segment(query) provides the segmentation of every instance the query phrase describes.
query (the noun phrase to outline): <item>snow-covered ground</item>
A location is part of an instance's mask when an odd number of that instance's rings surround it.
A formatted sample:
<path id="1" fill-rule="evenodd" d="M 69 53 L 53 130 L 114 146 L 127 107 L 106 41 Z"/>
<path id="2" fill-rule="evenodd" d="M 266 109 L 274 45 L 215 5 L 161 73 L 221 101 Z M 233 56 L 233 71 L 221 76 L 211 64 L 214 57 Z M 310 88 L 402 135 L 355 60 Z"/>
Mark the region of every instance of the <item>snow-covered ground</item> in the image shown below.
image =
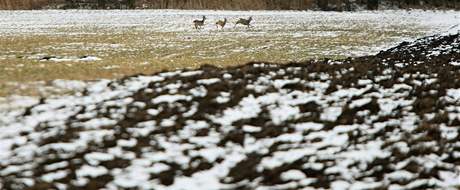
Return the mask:
<path id="1" fill-rule="evenodd" d="M 224 69 L 208 66 L 195 70 L 180 70 L 155 74 L 128 77 L 118 80 L 104 80 L 88 86 L 84 92 L 74 95 L 46 99 L 23 111 L 12 112 L 0 116 L 0 122 L 5 122 L 0 137 L 0 186 L 9 189 L 23 189 L 30 187 L 45 189 L 119 189 L 128 188 L 151 189 L 338 189 L 456 189 L 460 184 L 460 66 L 460 39 L 458 26 L 440 35 L 428 37 L 409 43 L 405 43 L 373 56 L 338 61 L 328 60 L 282 65 L 259 63 Z"/>
<path id="2" fill-rule="evenodd" d="M 319 29 L 325 25 L 332 25 L 343 30 L 355 27 L 349 23 L 369 24 L 383 30 L 394 25 L 404 26 L 408 27 L 414 25 L 423 28 L 427 31 L 437 31 L 442 30 L 453 24 L 458 22 L 459 17 L 457 11 L 433 11 L 413 10 L 409 11 L 399 10 L 375 11 L 343 12 L 299 11 L 220 11 L 204 10 L 200 11 L 174 10 L 41 10 L 37 11 L 0 11 L 0 34 L 11 34 L 15 35 L 25 33 L 36 34 L 49 33 L 57 35 L 71 35 L 74 33 L 57 33 L 52 29 L 71 27 L 80 27 L 91 26 L 122 29 L 129 29 L 129 27 L 143 27 L 146 29 L 161 32 L 170 32 L 193 31 L 191 21 L 195 19 L 201 19 L 200 15 L 206 15 L 209 23 L 204 29 L 207 30 L 215 30 L 214 21 L 227 17 L 233 26 L 235 19 L 242 17 L 254 16 L 254 25 L 264 31 L 281 30 L 290 31 L 290 35 L 301 35 L 301 33 L 292 33 L 292 30 L 306 26 L 312 29 Z M 324 33 L 321 35 L 332 35 L 337 33 Z"/>
<path id="3" fill-rule="evenodd" d="M 212 11 L 208 10 L 198 11 L 175 10 L 43 10 L 41 11 L 0 11 L 0 36 L 31 35 L 75 36 L 79 35 L 104 33 L 145 32 L 178 33 L 177 39 L 213 40 L 240 37 L 250 38 L 257 37 L 268 40 L 272 38 L 278 41 L 282 39 L 290 39 L 285 41 L 275 42 L 272 46 L 279 46 L 289 51 L 299 52 L 306 49 L 326 55 L 360 56 L 374 53 L 408 39 L 412 39 L 434 33 L 438 33 L 458 23 L 460 16 L 458 11 L 428 11 L 416 10 L 408 11 L 392 10 L 384 11 L 336 12 L 306 11 Z M 341 36 L 353 36 L 359 38 L 382 38 L 375 44 L 342 44 L 325 49 L 321 47 L 321 40 L 307 46 L 292 42 L 310 39 L 318 39 L 335 38 Z M 241 28 L 245 27 L 234 28 L 235 21 L 239 18 L 253 16 L 254 29 L 249 31 Z M 243 52 L 262 51 L 271 47 L 264 44 L 259 47 L 232 47 L 231 52 Z M 206 15 L 208 19 L 203 31 L 196 31 L 191 24 L 193 20 L 200 19 L 202 15 Z M 224 18 L 230 19 L 225 32 L 216 32 L 215 22 Z M 84 46 L 78 46 L 74 48 L 104 48 L 98 43 L 93 44 L 85 43 Z M 71 48 L 77 44 L 70 43 L 65 46 L 52 48 Z M 106 49 L 113 49 L 113 44 L 105 44 Z M 165 44 L 155 41 L 159 48 Z M 168 45 L 175 45 L 174 40 L 170 40 Z M 152 43 L 146 38 L 145 45 Z M 226 44 L 218 44 L 215 48 L 219 47 Z M 210 56 L 205 51 L 203 56 Z M 204 38 L 199 36 L 209 36 Z"/>
<path id="4" fill-rule="evenodd" d="M 382 53 L 374 59 L 354 60 L 350 64 L 337 61 L 286 66 L 258 64 L 229 69 L 204 68 L 194 71 L 175 71 L 146 76 L 127 77 L 121 80 L 103 80 L 90 84 L 80 81 L 56 80 L 50 83 L 60 89 L 76 90 L 77 94 L 44 99 L 13 96 L 0 101 L 0 189 L 21 189 L 32 186 L 43 189 L 90 188 L 193 189 L 301 189 L 365 189 L 381 187 L 390 189 L 453 188 L 460 185 L 460 160 L 459 129 L 460 122 L 459 41 L 458 35 L 453 39 L 443 39 L 432 47 L 427 45 L 439 38 L 429 38 Z M 275 43 L 269 46 L 232 46 L 226 50 L 237 56 L 245 52 L 255 53 L 272 48 L 286 49 L 286 54 L 313 51 L 322 55 L 360 56 L 374 54 L 402 41 L 433 33 L 455 34 L 459 28 L 450 28 L 460 23 L 458 12 L 409 11 L 357 12 L 353 13 L 274 11 L 182 11 L 174 10 L 92 11 L 72 10 L 68 11 L 0 11 L 0 36 L 11 37 L 38 35 L 56 36 L 91 35 L 96 31 L 176 33 L 175 39 L 193 41 L 198 38 L 209 40 L 255 38 L 273 39 Z M 300 45 L 296 43 L 310 39 L 324 39 L 350 35 L 364 38 L 381 34 L 397 33 L 397 35 L 382 36 L 378 43 L 334 46 L 329 48 Z M 36 47 L 40 54 L 40 48 L 66 49 L 72 51 L 85 48 L 108 51 L 133 51 L 132 47 L 118 43 L 67 43 L 56 47 Z M 219 33 L 213 25 L 213 21 L 227 17 L 232 20 L 253 15 L 255 29 L 232 28 Z M 188 48 L 170 41 L 152 37 L 142 45 L 156 47 Z M 210 22 L 203 31 L 195 31 L 189 22 L 206 14 Z M 56 63 L 70 58 L 78 60 L 78 54 L 53 58 Z M 8 60 L 11 52 L 2 52 L 0 59 Z M 105 59 L 104 55 L 95 54 L 90 61 Z M 198 51 L 198 56 L 210 56 L 204 51 Z M 227 46 L 212 46 L 209 50 L 223 48 Z"/>
<path id="5" fill-rule="evenodd" d="M 452 26 L 458 24 L 460 12 L 452 11 L 424 11 L 420 10 L 404 11 L 395 10 L 385 11 L 333 12 L 299 11 L 225 11 L 151 10 L 42 10 L 38 11 L 0 11 L 0 63 L 0 72 L 7 77 L 0 78 L 0 85 L 10 92 L 0 94 L 21 95 L 23 91 L 46 96 L 51 94 L 48 89 L 56 87 L 51 80 L 58 79 L 81 79 L 88 75 L 88 79 L 99 79 L 98 72 L 108 78 L 143 72 L 150 73 L 165 69 L 170 69 L 194 67 L 201 64 L 212 64 L 223 66 L 241 64 L 251 61 L 264 61 L 279 62 L 302 61 L 314 58 L 370 55 L 393 46 L 405 40 L 412 40 L 422 36 L 443 32 Z M 242 26 L 234 28 L 235 19 L 250 16 L 254 18 L 253 28 L 249 30 Z M 204 30 L 196 31 L 191 24 L 194 19 L 200 19 L 204 14 L 208 19 Z M 223 31 L 215 28 L 215 21 L 227 17 L 230 23 Z M 0 104 L 10 100 L 2 98 Z M 48 73 L 62 73 L 59 75 L 48 75 Z M 35 75 L 30 75 L 30 71 L 35 71 Z M 10 108 L 15 105 L 5 105 Z M 15 89 L 24 89 L 19 92 Z M 62 91 L 58 89 L 51 91 Z"/>

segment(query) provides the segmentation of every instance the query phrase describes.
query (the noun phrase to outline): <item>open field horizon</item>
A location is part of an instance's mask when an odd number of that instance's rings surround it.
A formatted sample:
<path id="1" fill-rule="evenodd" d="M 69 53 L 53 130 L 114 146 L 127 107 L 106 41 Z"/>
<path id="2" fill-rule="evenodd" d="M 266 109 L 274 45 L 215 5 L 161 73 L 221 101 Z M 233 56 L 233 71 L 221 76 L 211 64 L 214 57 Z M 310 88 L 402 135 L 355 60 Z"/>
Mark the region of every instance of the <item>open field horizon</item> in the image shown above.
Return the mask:
<path id="1" fill-rule="evenodd" d="M 2 0 L 0 3 L 0 9 L 51 9 L 73 9 L 77 8 L 84 9 L 185 9 L 204 10 L 208 9 L 215 10 L 309 10 L 342 11 L 388 9 L 412 9 L 416 8 L 421 9 L 460 9 L 460 2 L 449 0 L 234 0 L 230 1 L 226 0 L 135 0 L 23 0 L 19 1 L 15 0 Z"/>
<path id="2" fill-rule="evenodd" d="M 38 11 L 0 11 L 0 190 L 48 189 L 71 190 L 77 189 L 94 190 L 144 189 L 167 190 L 308 190 L 324 189 L 337 190 L 417 190 L 421 189 L 444 190 L 460 190 L 460 12 L 411 10 L 339 12 L 287 11 L 109 10 L 42 10 Z M 215 22 L 226 17 L 230 23 L 223 29 L 217 29 Z"/>
<path id="3" fill-rule="evenodd" d="M 45 89 L 56 79 L 89 81 L 93 80 L 118 78 L 128 75 L 142 73 L 146 74 L 166 70 L 185 68 L 195 68 L 204 64 L 219 66 L 232 66 L 253 61 L 270 62 L 296 62 L 311 59 L 354 57 L 373 54 L 405 40 L 410 40 L 415 38 L 444 30 L 455 24 L 459 12 L 451 11 L 383 11 L 335 12 L 295 11 L 210 11 L 173 10 L 42 10 L 40 11 L 0 11 L 0 69 L 3 73 L 0 77 L 0 96 L 19 95 L 46 96 L 50 93 Z M 233 27 L 236 18 L 254 16 L 253 28 L 248 29 L 243 26 Z M 195 30 L 192 25 L 192 20 L 201 18 L 204 14 L 209 17 L 203 30 Z M 215 21 L 228 17 L 230 23 L 222 30 L 216 28 Z"/>
<path id="4" fill-rule="evenodd" d="M 247 189 L 264 190 L 330 189 L 335 190 L 405 189 L 459 190 L 460 183 L 460 25 L 447 31 L 400 44 L 374 55 L 330 62 L 325 60 L 286 64 L 253 63 L 229 68 L 206 67 L 190 70 L 179 70 L 146 75 L 128 76 L 118 80 L 103 80 L 87 86 L 85 92 L 40 99 L 23 109 L 0 112 L 0 189 L 11 190 L 36 189 L 79 189 L 94 190 L 105 189 L 214 190 L 218 189 L 235 190 Z"/>

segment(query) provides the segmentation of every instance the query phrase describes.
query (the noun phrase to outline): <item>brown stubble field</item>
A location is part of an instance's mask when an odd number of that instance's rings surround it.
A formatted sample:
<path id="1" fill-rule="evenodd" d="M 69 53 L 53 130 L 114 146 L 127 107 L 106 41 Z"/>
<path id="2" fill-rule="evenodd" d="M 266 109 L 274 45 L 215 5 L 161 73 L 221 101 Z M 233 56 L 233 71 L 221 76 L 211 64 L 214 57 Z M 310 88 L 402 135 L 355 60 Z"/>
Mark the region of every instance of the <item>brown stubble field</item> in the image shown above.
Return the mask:
<path id="1" fill-rule="evenodd" d="M 250 12 L 212 11 L 200 13 L 190 11 L 122 12 L 120 17 L 116 12 L 93 11 L 55 12 L 51 11 L 29 12 L 25 11 L 20 13 L 9 12 L 8 16 L 19 21 L 3 23 L 0 38 L 0 96 L 22 95 L 47 96 L 61 91 L 49 87 L 55 79 L 87 81 L 102 79 L 112 79 L 135 74 L 147 74 L 165 70 L 172 70 L 184 68 L 195 68 L 208 63 L 220 67 L 239 65 L 252 61 L 281 62 L 293 62 L 311 59 L 338 58 L 371 54 L 403 40 L 424 35 L 432 29 L 422 23 L 412 22 L 401 17 L 399 21 L 393 21 L 398 15 L 407 13 L 390 12 L 379 14 L 368 12 L 358 13 L 292 12 Z M 255 19 L 251 29 L 241 26 L 234 27 L 233 21 L 240 15 L 252 15 Z M 210 14 L 209 19 L 203 30 L 194 30 L 190 22 L 201 14 Z M 227 16 L 231 22 L 222 30 L 215 28 L 214 21 Z M 80 60 L 87 56 L 96 57 L 96 60 Z M 85 20 L 76 19 L 86 14 L 91 15 Z M 64 21 L 58 19 L 59 15 L 64 15 Z M 17 18 L 11 15 L 18 14 Z"/>

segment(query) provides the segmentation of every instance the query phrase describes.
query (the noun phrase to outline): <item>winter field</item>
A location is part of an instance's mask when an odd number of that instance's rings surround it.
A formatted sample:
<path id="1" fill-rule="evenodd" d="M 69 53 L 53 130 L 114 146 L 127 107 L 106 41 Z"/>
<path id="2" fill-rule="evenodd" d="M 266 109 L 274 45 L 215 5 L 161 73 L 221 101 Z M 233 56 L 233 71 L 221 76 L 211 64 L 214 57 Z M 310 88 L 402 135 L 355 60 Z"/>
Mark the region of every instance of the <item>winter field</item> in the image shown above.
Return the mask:
<path id="1" fill-rule="evenodd" d="M 372 54 L 401 42 L 444 30 L 459 20 L 459 12 L 408 11 L 358 12 L 352 13 L 342 12 L 283 12 L 259 11 L 249 12 L 227 11 L 189 11 L 167 10 L 111 11 L 88 11 L 84 10 L 48 11 L 0 11 L 0 96 L 19 95 L 45 96 L 78 90 L 84 85 L 78 81 L 67 82 L 63 81 L 51 82 L 56 79 L 75 80 L 111 79 L 137 73 L 151 73 L 166 69 L 187 68 L 195 68 L 203 64 L 225 66 L 241 64 L 251 61 L 285 62 L 307 60 L 313 58 L 339 58 Z M 254 28 L 248 29 L 242 26 L 234 27 L 235 20 L 240 17 L 254 16 Z M 194 19 L 200 19 L 203 14 L 209 17 L 203 30 L 196 31 L 191 24 Z M 229 22 L 224 30 L 216 29 L 215 21 L 228 17 Z"/>
<path id="2" fill-rule="evenodd" d="M 362 190 L 372 189 L 409 190 L 427 189 L 442 190 L 459 190 L 460 183 L 460 26 L 450 32 L 427 37 L 399 45 L 375 55 L 338 60 L 311 60 L 303 63 L 281 64 L 254 63 L 225 69 L 207 66 L 192 70 L 180 70 L 101 81 L 88 86 L 83 92 L 74 95 L 43 99 L 22 111 L 12 111 L 0 116 L 0 123 L 4 123 L 0 137 L 0 189 L 86 189 L 90 190 L 103 189 L 113 190 L 124 189 L 210 190 L 220 189 L 291 190 L 303 189 Z"/>
<path id="3" fill-rule="evenodd" d="M 460 27 L 457 12 L 394 11 L 345 13 L 305 12 L 243 12 L 135 11 L 38 11 L 34 12 L 1 12 L 4 21 L 1 25 L 3 56 L 2 64 L 5 95 L 32 92 L 26 85 L 35 86 L 44 97 L 8 96 L 0 108 L 0 189 L 12 190 L 33 189 L 103 189 L 214 190 L 219 189 L 292 190 L 303 189 L 362 190 L 379 189 L 402 190 L 432 189 L 437 190 L 458 190 L 460 185 Z M 256 21 L 252 30 L 241 27 L 219 31 L 210 23 L 201 31 L 193 30 L 190 21 L 205 13 L 211 21 L 226 16 L 233 20 L 241 15 L 252 15 Z M 274 64 L 269 62 L 298 62 Z M 261 61 L 244 64 L 248 60 Z"/>

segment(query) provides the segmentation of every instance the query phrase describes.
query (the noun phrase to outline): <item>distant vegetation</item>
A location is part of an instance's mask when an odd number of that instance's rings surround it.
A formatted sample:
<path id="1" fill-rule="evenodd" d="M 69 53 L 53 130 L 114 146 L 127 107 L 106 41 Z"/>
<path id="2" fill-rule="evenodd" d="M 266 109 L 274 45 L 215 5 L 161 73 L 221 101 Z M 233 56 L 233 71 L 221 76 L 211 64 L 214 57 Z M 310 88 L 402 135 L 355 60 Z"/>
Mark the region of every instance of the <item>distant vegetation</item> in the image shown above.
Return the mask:
<path id="1" fill-rule="evenodd" d="M 349 11 L 361 9 L 375 9 L 398 8 L 444 9 L 460 9 L 460 1 L 456 0 L 0 0 L 0 9 L 48 9 L 52 8 L 57 9 L 141 9 L 149 8 L 150 9 L 216 9 L 239 10 L 306 10 L 310 9 L 340 11 Z"/>

